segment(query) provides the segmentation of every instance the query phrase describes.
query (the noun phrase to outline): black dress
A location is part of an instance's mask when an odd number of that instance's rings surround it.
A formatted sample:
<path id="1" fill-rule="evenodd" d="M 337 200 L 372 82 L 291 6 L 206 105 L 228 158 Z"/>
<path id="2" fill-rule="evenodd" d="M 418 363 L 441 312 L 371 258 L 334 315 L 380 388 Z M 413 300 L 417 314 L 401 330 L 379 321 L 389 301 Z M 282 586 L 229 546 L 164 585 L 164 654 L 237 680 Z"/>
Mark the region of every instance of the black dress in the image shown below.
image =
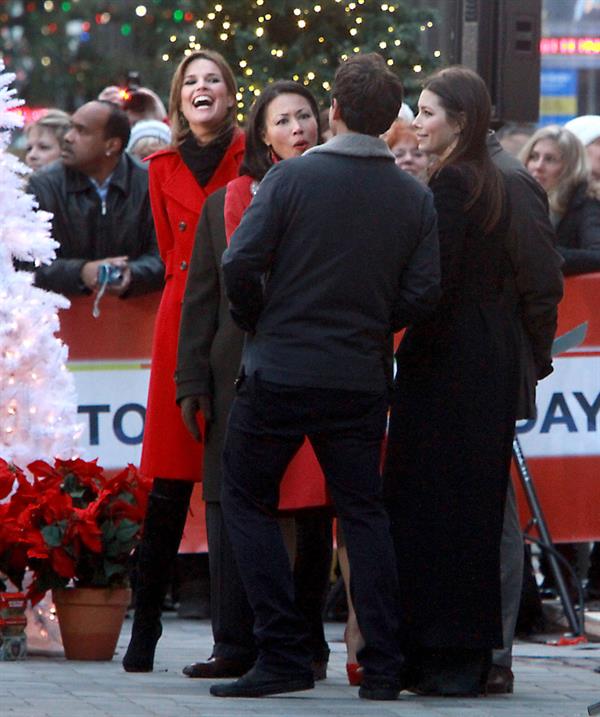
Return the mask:
<path id="1" fill-rule="evenodd" d="M 468 194 L 465 169 L 459 166 L 442 169 L 431 184 L 438 216 L 441 255 L 443 296 L 433 318 L 409 328 L 397 352 L 397 375 L 392 402 L 387 453 L 384 472 L 386 501 L 396 548 L 401 592 L 401 615 L 406 653 L 445 649 L 487 650 L 502 645 L 499 549 L 516 411 L 518 386 L 518 342 L 516 310 L 502 299 L 504 282 L 511 270 L 506 248 L 507 212 L 494 231 L 486 235 L 482 229 L 482 207 L 478 204 L 465 211 Z"/>

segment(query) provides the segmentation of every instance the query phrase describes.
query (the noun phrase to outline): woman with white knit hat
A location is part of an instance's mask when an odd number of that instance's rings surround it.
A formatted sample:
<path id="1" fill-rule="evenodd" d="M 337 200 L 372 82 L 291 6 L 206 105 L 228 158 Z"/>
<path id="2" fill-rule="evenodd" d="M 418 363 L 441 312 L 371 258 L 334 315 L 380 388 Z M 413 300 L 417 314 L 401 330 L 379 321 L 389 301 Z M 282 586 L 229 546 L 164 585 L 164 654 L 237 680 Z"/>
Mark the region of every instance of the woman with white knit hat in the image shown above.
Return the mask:
<path id="1" fill-rule="evenodd" d="M 583 115 L 567 122 L 564 126 L 576 136 L 581 141 L 585 148 L 592 177 L 595 180 L 600 181 L 600 115 Z"/>

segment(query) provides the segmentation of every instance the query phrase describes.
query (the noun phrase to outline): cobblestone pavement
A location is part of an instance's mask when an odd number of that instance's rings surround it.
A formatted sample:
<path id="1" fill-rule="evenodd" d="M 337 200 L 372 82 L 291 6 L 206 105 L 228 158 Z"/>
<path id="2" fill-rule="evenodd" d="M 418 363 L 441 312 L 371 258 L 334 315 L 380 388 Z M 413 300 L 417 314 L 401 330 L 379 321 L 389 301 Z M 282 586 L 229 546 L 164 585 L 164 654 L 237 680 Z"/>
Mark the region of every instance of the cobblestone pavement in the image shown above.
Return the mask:
<path id="1" fill-rule="evenodd" d="M 182 620 L 166 615 L 164 633 L 158 647 L 155 672 L 148 674 L 126 674 L 119 663 L 127 644 L 131 621 L 127 619 L 118 646 L 118 653 L 112 662 L 97 663 L 65 661 L 62 657 L 32 656 L 25 661 L 0 663 L 0 717 L 187 717 L 318 717 L 322 716 L 359 717 L 435 717 L 577 717 L 587 715 L 587 706 L 600 701 L 600 674 L 594 673 L 593 668 L 600 664 L 600 643 L 571 647 L 552 647 L 545 644 L 520 642 L 515 648 L 515 695 L 473 699 L 439 699 L 417 697 L 404 692 L 397 702 L 370 703 L 357 698 L 357 690 L 348 686 L 345 679 L 345 655 L 342 640 L 343 625 L 336 623 L 327 624 L 327 632 L 332 652 L 327 680 L 311 691 L 261 699 L 218 699 L 208 695 L 209 681 L 187 679 L 180 671 L 183 664 L 209 656 L 211 646 L 210 626 L 205 621 Z"/>

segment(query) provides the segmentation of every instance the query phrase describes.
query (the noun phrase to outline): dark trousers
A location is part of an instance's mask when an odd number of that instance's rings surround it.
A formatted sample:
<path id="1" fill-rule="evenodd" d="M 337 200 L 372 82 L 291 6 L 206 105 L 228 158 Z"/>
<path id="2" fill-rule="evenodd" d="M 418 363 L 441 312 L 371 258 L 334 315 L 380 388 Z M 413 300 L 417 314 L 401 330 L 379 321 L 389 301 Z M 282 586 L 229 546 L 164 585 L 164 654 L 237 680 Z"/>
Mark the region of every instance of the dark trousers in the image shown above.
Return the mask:
<path id="1" fill-rule="evenodd" d="M 253 632 L 254 614 L 249 604 L 226 528 L 220 503 L 209 502 L 205 505 L 211 591 L 211 623 L 214 639 L 213 656 L 252 662 L 256 659 L 256 645 Z M 295 511 L 294 518 L 296 533 L 296 558 L 294 568 L 294 580 L 297 606 L 309 625 L 309 644 L 313 660 L 320 662 L 328 660 L 329 650 L 324 634 L 322 617 L 327 591 L 332 555 L 332 518 L 330 510 L 325 507 Z"/>
<path id="2" fill-rule="evenodd" d="M 395 561 L 387 516 L 381 498 L 380 454 L 387 413 L 387 396 L 342 390 L 284 386 L 263 381 L 255 374 L 242 382 L 232 408 L 224 449 L 222 508 L 246 592 L 255 616 L 254 632 L 259 653 L 258 663 L 273 672 L 310 672 L 311 655 L 307 623 L 295 605 L 293 579 L 283 540 L 276 519 L 279 485 L 286 468 L 307 435 L 323 470 L 347 543 L 351 572 L 351 587 L 359 624 L 366 644 L 359 657 L 367 678 L 373 681 L 397 682 L 402 664 L 398 636 L 398 588 Z"/>

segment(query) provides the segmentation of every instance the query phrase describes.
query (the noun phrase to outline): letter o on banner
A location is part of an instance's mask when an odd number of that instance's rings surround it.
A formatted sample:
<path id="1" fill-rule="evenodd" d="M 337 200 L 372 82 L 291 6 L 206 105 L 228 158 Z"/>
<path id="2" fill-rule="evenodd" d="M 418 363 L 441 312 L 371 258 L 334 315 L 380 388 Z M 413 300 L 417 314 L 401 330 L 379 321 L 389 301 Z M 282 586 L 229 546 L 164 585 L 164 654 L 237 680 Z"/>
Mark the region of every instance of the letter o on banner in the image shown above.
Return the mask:
<path id="1" fill-rule="evenodd" d="M 145 415 L 145 407 L 136 403 L 127 403 L 120 407 L 115 413 L 113 420 L 113 428 L 115 435 L 119 441 L 128 445 L 136 445 L 141 443 L 143 438 Z M 131 412 L 137 413 L 141 418 L 141 429 L 138 435 L 131 436 L 126 434 L 123 429 L 123 421 L 126 414 Z"/>

